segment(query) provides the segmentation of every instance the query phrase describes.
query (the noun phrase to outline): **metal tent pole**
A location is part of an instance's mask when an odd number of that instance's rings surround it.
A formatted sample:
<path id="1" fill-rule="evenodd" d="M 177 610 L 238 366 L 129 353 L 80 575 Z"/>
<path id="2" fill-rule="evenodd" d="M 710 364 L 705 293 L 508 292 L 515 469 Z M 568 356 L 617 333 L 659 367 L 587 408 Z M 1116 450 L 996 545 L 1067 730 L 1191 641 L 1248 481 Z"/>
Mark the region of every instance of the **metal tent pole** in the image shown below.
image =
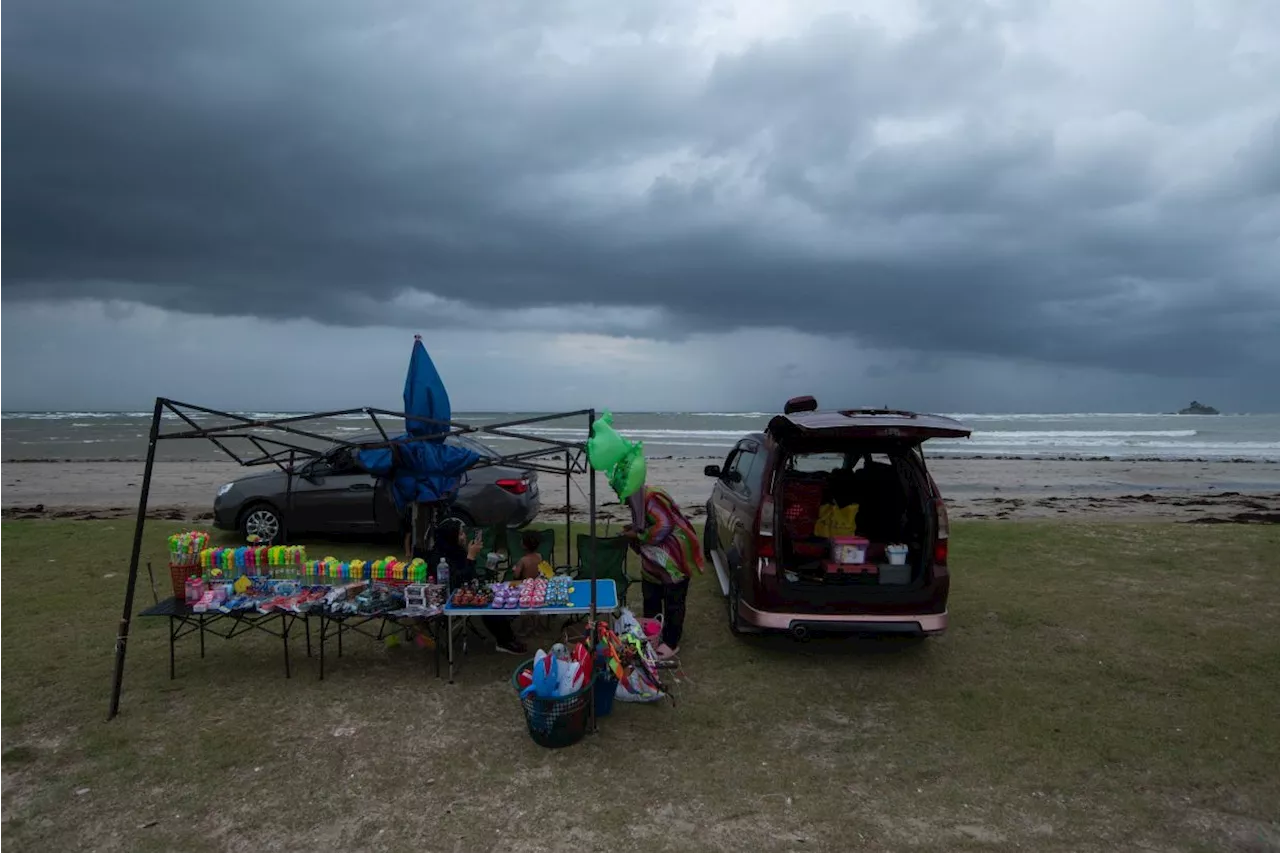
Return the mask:
<path id="1" fill-rule="evenodd" d="M 565 510 L 566 560 L 566 566 L 573 567 L 572 552 L 571 507 L 572 497 L 572 480 L 571 455 L 566 448 L 565 455 L 565 490 L 566 499 Z"/>
<path id="2" fill-rule="evenodd" d="M 114 673 L 108 720 L 118 715 L 128 636 L 130 628 L 149 493 L 159 432 L 163 402 L 162 398 L 156 398 L 137 513 L 124 603 L 116 640 Z"/>
<path id="3" fill-rule="evenodd" d="M 597 593 L 596 588 L 597 548 L 596 529 L 597 495 L 596 472 L 588 457 L 589 497 L 588 519 L 589 523 L 590 573 L 591 584 L 590 603 L 589 654 L 594 673 L 596 661 L 597 631 Z M 594 685 L 590 694 L 589 713 L 590 730 L 594 732 L 597 728 Z M 592 428 L 595 421 L 595 409 L 588 411 L 588 440 L 592 435 Z"/>

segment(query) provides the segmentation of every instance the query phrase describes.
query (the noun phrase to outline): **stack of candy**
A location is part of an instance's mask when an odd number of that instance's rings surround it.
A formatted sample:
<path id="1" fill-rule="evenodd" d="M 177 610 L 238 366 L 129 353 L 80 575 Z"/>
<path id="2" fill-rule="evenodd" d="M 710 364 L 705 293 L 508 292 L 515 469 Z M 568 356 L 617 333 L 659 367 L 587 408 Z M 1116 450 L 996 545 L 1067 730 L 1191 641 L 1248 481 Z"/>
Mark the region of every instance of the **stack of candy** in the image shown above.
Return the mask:
<path id="1" fill-rule="evenodd" d="M 519 589 L 518 600 L 520 609 L 535 609 L 545 606 L 546 598 L 547 580 L 543 578 L 523 580 Z"/>
<path id="2" fill-rule="evenodd" d="M 487 589 L 481 588 L 473 582 L 472 583 L 457 589 L 450 600 L 453 607 L 487 608 L 491 605 L 494 593 Z"/>
<path id="3" fill-rule="evenodd" d="M 568 604 L 571 587 L 571 579 L 565 575 L 557 575 L 547 580 L 545 597 L 546 605 L 550 607 L 561 607 Z"/>
<path id="4" fill-rule="evenodd" d="M 504 583 L 500 583 L 493 586 L 493 595 L 492 608 L 497 609 L 516 609 L 519 605 L 519 592 L 517 588 Z"/>
<path id="5" fill-rule="evenodd" d="M 171 566 L 193 566 L 198 563 L 200 554 L 207 546 L 211 535 L 206 531 L 193 530 L 175 534 L 168 537 L 169 561 Z"/>

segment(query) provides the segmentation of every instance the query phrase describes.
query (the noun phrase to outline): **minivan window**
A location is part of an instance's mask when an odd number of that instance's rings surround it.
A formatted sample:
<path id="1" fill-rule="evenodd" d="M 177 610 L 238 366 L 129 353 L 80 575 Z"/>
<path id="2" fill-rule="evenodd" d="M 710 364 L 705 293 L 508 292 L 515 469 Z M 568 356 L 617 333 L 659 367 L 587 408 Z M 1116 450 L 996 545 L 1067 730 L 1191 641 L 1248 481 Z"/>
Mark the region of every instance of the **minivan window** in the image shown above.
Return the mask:
<path id="1" fill-rule="evenodd" d="M 742 462 L 740 467 L 743 472 L 743 484 L 748 494 L 754 495 L 759 493 L 765 467 L 765 454 L 757 452 L 743 452 L 742 457 Z"/>
<path id="2" fill-rule="evenodd" d="M 825 473 L 839 470 L 845 467 L 846 461 L 846 455 L 839 453 L 809 453 L 792 455 L 788 460 L 788 468 L 793 471 L 801 473 Z"/>

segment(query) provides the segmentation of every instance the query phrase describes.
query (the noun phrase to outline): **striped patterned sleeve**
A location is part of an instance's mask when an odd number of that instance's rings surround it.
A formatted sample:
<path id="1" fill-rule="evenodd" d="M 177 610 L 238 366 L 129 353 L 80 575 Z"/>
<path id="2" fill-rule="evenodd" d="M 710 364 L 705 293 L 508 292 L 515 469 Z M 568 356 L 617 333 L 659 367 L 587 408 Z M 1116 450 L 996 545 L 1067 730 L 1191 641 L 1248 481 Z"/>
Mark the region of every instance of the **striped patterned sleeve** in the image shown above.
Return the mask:
<path id="1" fill-rule="evenodd" d="M 648 523 L 645 530 L 640 533 L 640 537 L 643 542 L 653 545 L 660 545 L 668 538 L 675 526 L 675 521 L 667 508 L 660 499 L 652 498 L 646 501 L 646 514 Z"/>

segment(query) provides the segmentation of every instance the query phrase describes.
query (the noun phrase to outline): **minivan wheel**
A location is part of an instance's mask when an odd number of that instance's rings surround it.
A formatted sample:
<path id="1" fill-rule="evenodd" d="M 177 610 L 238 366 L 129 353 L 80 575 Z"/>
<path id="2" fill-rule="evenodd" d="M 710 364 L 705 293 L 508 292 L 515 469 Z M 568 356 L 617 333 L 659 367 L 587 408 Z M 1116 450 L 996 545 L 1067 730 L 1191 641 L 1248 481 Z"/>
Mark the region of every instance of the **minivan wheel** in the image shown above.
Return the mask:
<path id="1" fill-rule="evenodd" d="M 741 601 L 740 589 L 736 579 L 730 578 L 730 593 L 726 598 L 728 610 L 728 623 L 730 631 L 735 635 L 741 636 L 745 633 L 741 621 L 739 606 Z"/>
<path id="2" fill-rule="evenodd" d="M 278 544 L 284 540 L 284 526 L 282 517 L 274 508 L 266 504 L 257 504 L 246 510 L 242 516 L 240 526 L 242 534 L 247 538 L 251 536 L 257 536 L 261 544 L 270 545 Z"/>

